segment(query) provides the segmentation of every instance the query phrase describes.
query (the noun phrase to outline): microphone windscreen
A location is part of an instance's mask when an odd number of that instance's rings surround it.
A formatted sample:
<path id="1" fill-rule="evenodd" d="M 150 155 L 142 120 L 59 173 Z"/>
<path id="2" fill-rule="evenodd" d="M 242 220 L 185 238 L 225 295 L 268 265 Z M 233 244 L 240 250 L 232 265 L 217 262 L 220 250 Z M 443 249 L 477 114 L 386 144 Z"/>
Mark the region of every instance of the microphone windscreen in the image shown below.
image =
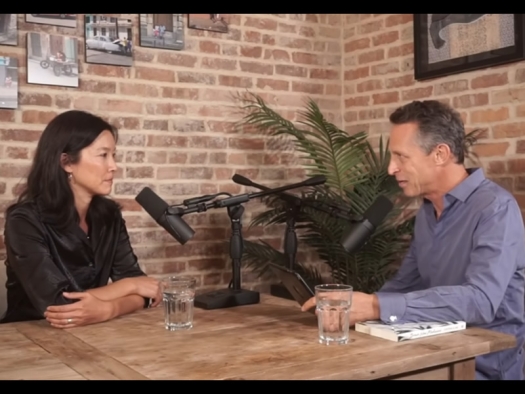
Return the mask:
<path id="1" fill-rule="evenodd" d="M 135 199 L 154 220 L 158 222 L 168 207 L 168 204 L 149 188 L 145 187 L 136 197 Z"/>
<path id="2" fill-rule="evenodd" d="M 379 196 L 373 203 L 366 211 L 362 216 L 367 219 L 374 227 L 378 227 L 390 212 L 393 208 L 393 204 L 390 199 L 384 196 Z"/>

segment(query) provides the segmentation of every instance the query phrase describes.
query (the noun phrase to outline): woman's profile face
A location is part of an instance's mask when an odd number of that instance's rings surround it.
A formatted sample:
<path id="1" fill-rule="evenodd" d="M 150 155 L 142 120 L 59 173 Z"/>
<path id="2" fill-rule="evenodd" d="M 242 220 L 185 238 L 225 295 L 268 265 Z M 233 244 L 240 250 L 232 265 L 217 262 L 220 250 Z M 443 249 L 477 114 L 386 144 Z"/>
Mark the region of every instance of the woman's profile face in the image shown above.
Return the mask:
<path id="1" fill-rule="evenodd" d="M 110 131 L 107 130 L 102 132 L 92 144 L 81 151 L 79 163 L 66 165 L 65 170 L 73 175 L 70 181 L 75 197 L 86 196 L 92 197 L 96 195 L 106 195 L 110 194 L 113 182 L 114 173 L 118 169 L 115 161 L 116 147 L 115 139 Z"/>

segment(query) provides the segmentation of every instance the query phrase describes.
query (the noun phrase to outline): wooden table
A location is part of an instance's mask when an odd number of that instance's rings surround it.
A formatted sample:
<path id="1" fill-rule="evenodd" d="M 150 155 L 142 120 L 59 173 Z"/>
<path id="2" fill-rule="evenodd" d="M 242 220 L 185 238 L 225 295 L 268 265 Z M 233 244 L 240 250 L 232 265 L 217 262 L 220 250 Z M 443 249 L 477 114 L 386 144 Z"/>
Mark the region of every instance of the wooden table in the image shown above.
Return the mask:
<path id="1" fill-rule="evenodd" d="M 263 380 L 286 379 L 428 379 L 462 380 L 474 378 L 474 360 L 476 356 L 517 346 L 514 337 L 480 329 L 473 329 L 400 343 L 380 339 L 351 331 L 352 342 L 345 346 L 323 346 L 317 342 L 317 325 L 315 316 L 301 311 L 295 302 L 261 294 L 261 304 L 211 311 L 195 309 L 195 327 L 189 331 L 169 332 L 163 326 L 163 308 L 148 309 L 101 324 L 64 330 L 51 328 L 45 321 L 4 324 L 0 326 L 0 379 L 102 379 L 106 380 L 191 379 L 246 379 Z"/>

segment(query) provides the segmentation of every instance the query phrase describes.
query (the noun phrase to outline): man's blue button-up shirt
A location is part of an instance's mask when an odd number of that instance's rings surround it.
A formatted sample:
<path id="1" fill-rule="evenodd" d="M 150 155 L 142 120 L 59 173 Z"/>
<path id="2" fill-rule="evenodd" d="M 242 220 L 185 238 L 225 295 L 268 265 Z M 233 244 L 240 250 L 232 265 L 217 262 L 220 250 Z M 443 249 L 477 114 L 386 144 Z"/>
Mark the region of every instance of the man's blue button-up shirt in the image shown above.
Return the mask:
<path id="1" fill-rule="evenodd" d="M 476 359 L 476 378 L 495 380 L 523 380 L 525 321 L 524 305 L 525 301 L 525 234 L 523 220 L 519 206 L 512 195 L 495 183 L 485 178 L 482 169 L 474 169 L 466 179 L 446 195 L 442 215 L 437 220 L 432 204 L 425 199 L 416 217 L 414 234 L 409 251 L 395 277 L 384 285 L 377 293 L 382 321 L 390 323 L 463 320 L 468 326 L 486 328 L 514 335 L 518 344 L 516 348 L 481 356 Z"/>

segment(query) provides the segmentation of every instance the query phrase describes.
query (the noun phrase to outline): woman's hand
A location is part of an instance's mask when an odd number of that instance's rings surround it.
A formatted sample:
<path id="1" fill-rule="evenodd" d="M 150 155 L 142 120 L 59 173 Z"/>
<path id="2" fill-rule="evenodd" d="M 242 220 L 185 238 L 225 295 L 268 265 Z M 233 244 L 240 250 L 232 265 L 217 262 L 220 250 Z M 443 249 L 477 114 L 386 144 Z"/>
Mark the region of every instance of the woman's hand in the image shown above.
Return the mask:
<path id="1" fill-rule="evenodd" d="M 69 293 L 63 292 L 64 297 L 71 299 L 78 299 L 79 301 L 72 304 L 64 305 L 49 306 L 44 314 L 45 318 L 53 327 L 60 328 L 70 328 L 92 324 L 106 321 L 112 318 L 113 314 L 113 305 L 111 301 L 103 301 L 91 294 L 86 292 L 74 293 Z"/>
<path id="2" fill-rule="evenodd" d="M 162 300 L 162 283 L 158 280 L 154 278 L 146 276 L 140 276 L 136 277 L 128 278 L 124 279 L 131 282 L 134 290 L 133 293 L 139 295 L 143 297 L 152 299 L 153 301 L 151 305 L 153 307 L 158 306 Z"/>

